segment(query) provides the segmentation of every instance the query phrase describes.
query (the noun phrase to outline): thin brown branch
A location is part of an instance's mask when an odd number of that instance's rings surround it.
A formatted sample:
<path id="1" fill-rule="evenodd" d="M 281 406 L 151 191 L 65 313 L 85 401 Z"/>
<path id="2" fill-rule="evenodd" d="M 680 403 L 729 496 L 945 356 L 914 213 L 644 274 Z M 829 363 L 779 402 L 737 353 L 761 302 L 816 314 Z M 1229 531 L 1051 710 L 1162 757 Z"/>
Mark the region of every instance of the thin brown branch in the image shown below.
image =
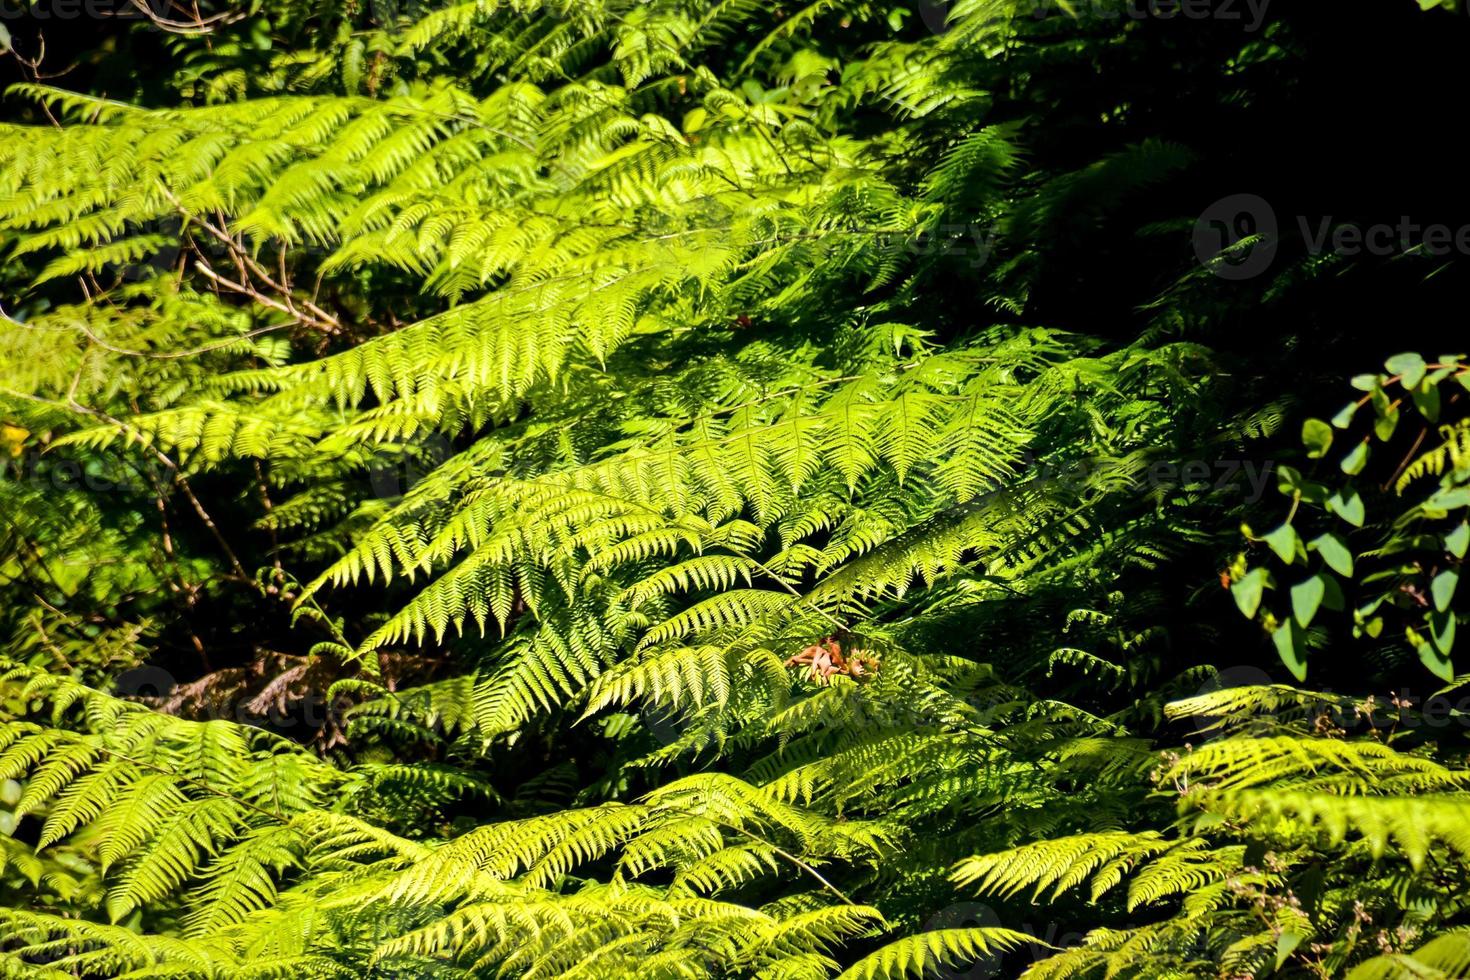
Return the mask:
<path id="1" fill-rule="evenodd" d="M 166 17 L 155 11 L 143 0 L 131 0 L 131 4 L 154 25 L 167 32 L 188 36 L 198 36 L 211 34 L 219 27 L 238 22 L 248 16 L 244 10 L 229 11 L 207 17 L 201 16 L 197 8 L 193 11 L 193 21 L 181 21 Z"/>

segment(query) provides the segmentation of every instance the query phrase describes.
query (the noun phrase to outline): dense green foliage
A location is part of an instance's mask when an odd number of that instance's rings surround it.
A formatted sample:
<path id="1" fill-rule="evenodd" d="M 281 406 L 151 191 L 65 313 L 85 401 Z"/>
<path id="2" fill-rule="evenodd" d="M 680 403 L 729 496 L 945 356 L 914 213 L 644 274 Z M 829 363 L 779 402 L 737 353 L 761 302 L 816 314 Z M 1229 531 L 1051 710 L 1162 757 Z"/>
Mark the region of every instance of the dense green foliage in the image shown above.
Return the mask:
<path id="1" fill-rule="evenodd" d="M 21 72 L 0 130 L 0 975 L 51 977 L 1404 977 L 1470 977 L 1470 786 L 1459 570 L 1470 543 L 1470 367 L 1460 322 L 1470 256 L 1421 230 L 1466 225 L 1452 129 L 1428 94 L 1458 86 L 1470 22 L 1456 4 L 1393 0 L 1366 14 L 1328 5 L 1205 4 L 1206 18 L 1130 3 L 921 3 L 469 2 L 425 9 L 262 0 L 250 8 L 162 6 L 72 36 L 72 73 L 48 78 L 34 32 L 8 27 Z M 1249 191 L 1279 219 L 1211 245 L 1211 204 Z M 1421 228 L 1375 248 L 1324 246 L 1316 228 L 1397 225 L 1404 214 Z"/>

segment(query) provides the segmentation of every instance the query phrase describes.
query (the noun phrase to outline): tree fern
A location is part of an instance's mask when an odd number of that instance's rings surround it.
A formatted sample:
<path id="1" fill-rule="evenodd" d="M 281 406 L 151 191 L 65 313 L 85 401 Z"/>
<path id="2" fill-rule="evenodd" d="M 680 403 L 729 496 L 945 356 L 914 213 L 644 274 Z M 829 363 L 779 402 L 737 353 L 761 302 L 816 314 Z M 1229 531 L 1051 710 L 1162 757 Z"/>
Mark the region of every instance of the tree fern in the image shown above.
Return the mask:
<path id="1" fill-rule="evenodd" d="M 1430 88 L 1453 85 L 1463 21 L 1444 4 L 1390 4 L 1373 16 L 1274 9 L 1248 27 L 1226 15 L 974 0 L 909 9 L 854 2 L 460 3 L 435 10 L 264 0 L 249 16 L 204 0 L 196 7 L 95 22 L 73 71 L 55 75 L 28 23 L 0 31 L 28 80 L 9 91 L 0 146 L 0 633 L 0 974 L 24 976 L 915 977 L 966 971 L 1034 977 L 1454 976 L 1465 973 L 1465 719 L 1453 657 L 1466 549 L 1465 359 L 1440 311 L 1462 305 L 1462 257 L 1428 248 L 1328 255 L 1287 218 L 1331 210 L 1441 218 L 1454 181 L 1419 166 L 1393 186 L 1312 166 L 1257 166 L 1321 147 L 1346 104 L 1362 131 L 1415 134 L 1404 160 L 1448 158 L 1427 102 L 1401 99 L 1387 120 L 1354 85 L 1367 46 Z M 1244 173 L 1280 218 L 1276 232 L 1209 220 Z M 1257 244 L 1268 261 L 1255 278 L 1226 278 Z M 1329 99 L 1301 80 L 1339 78 Z"/>

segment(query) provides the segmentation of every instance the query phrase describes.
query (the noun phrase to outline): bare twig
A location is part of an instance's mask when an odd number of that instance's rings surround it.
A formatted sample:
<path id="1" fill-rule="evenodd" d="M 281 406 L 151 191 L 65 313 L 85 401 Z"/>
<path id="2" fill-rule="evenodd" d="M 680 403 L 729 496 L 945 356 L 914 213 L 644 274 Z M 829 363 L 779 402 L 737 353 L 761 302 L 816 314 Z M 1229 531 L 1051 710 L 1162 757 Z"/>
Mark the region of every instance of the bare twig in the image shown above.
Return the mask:
<path id="1" fill-rule="evenodd" d="M 253 582 L 232 548 L 193 491 L 180 466 L 150 442 L 144 434 L 108 413 L 83 405 L 69 397 L 66 403 L 6 388 L 0 387 L 0 393 L 99 419 L 115 427 L 136 440 L 173 475 L 173 479 L 222 550 L 239 578 L 247 582 Z"/>
<path id="2" fill-rule="evenodd" d="M 244 10 L 228 11 L 206 17 L 202 16 L 196 6 L 192 13 L 194 18 L 190 21 L 182 21 L 166 17 L 155 11 L 143 0 L 130 0 L 132 6 L 159 28 L 170 33 L 192 36 L 197 36 L 211 34 L 219 27 L 238 22 L 248 16 Z"/>

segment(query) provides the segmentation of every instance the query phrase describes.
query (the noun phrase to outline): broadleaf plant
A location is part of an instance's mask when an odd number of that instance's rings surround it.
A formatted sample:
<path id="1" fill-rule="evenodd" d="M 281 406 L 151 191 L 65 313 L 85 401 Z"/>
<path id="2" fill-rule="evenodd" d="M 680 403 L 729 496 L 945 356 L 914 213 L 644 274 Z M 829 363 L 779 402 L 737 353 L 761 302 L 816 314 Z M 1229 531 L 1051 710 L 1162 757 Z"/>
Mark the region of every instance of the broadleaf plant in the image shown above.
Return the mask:
<path id="1" fill-rule="evenodd" d="M 1284 663 L 1299 682 L 1307 679 L 1310 647 L 1331 648 L 1333 632 L 1349 632 L 1354 640 L 1380 641 L 1390 651 L 1407 646 L 1431 673 L 1448 683 L 1456 678 L 1453 660 L 1458 623 L 1467 611 L 1455 601 L 1461 566 L 1470 540 L 1470 401 L 1470 367 L 1457 355 L 1428 360 L 1415 352 L 1388 357 L 1382 373 L 1357 376 L 1352 384 L 1363 393 L 1337 413 L 1334 429 L 1315 417 L 1303 423 L 1302 442 L 1310 465 L 1301 470 L 1282 464 L 1278 489 L 1287 502 L 1284 518 L 1274 529 L 1258 534 L 1246 525 L 1245 536 L 1268 547 L 1270 553 L 1242 553 L 1230 573 L 1241 611 L 1271 633 Z M 1287 606 L 1262 600 L 1268 590 L 1286 594 Z M 1314 622 L 1322 639 L 1311 640 Z"/>

